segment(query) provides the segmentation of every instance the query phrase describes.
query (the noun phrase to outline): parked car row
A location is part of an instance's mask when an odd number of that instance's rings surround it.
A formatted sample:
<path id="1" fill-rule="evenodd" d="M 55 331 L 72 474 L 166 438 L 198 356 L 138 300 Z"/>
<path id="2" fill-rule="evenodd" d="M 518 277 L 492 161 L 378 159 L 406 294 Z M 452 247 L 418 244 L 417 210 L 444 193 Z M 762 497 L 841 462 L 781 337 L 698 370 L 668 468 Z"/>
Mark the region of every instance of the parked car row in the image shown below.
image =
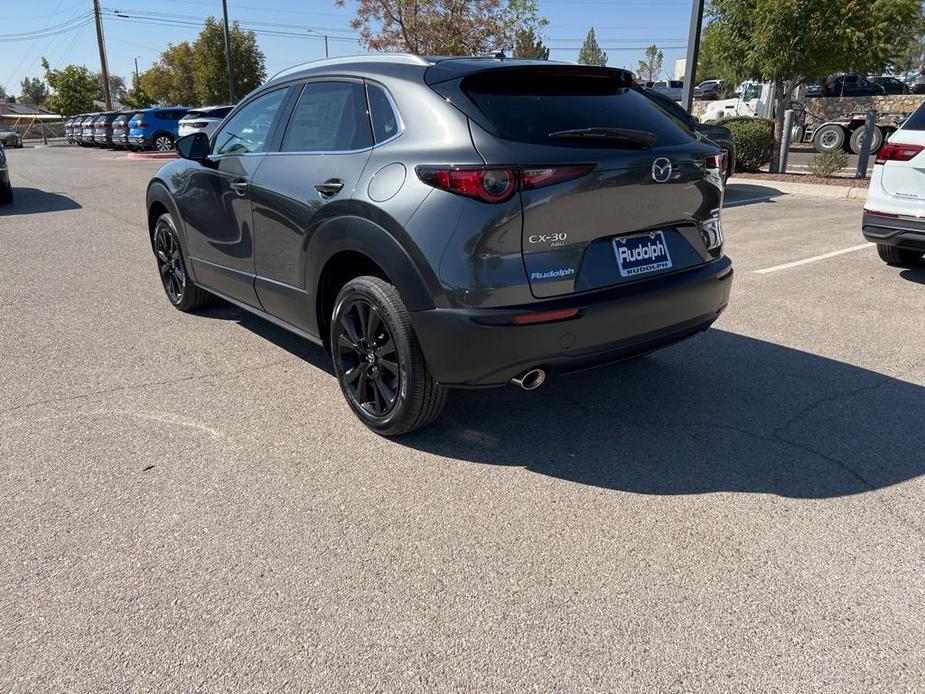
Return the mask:
<path id="1" fill-rule="evenodd" d="M 925 82 L 923 82 L 922 89 L 917 92 L 917 83 L 908 84 L 895 77 L 889 76 L 870 77 L 866 78 L 859 74 L 845 74 L 833 75 L 823 81 L 809 84 L 806 90 L 806 96 L 813 98 L 824 97 L 897 95 L 925 92 Z"/>
<path id="2" fill-rule="evenodd" d="M 232 106 L 216 106 L 192 109 L 187 107 L 159 107 L 137 110 L 112 111 L 77 115 L 67 120 L 64 127 L 65 136 L 69 142 L 83 146 L 94 146 L 121 149 L 167 151 L 173 150 L 175 141 L 180 137 L 195 132 L 211 133 L 231 110 Z"/>

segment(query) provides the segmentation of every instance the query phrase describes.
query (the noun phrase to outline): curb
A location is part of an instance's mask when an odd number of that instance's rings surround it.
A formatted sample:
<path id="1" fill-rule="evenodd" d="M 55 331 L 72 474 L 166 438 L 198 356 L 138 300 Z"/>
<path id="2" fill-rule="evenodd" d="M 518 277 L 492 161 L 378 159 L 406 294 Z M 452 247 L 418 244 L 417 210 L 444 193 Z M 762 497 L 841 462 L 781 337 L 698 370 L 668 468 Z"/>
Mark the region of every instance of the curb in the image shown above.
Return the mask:
<path id="1" fill-rule="evenodd" d="M 170 151 L 172 152 L 131 152 L 126 155 L 126 158 L 130 160 L 165 160 L 178 158 L 176 152 Z"/>
<path id="2" fill-rule="evenodd" d="M 868 187 L 843 186 L 776 181 L 765 179 L 754 179 L 735 176 L 730 183 L 740 183 L 773 188 L 782 193 L 803 196 L 818 197 L 831 199 L 866 200 Z"/>

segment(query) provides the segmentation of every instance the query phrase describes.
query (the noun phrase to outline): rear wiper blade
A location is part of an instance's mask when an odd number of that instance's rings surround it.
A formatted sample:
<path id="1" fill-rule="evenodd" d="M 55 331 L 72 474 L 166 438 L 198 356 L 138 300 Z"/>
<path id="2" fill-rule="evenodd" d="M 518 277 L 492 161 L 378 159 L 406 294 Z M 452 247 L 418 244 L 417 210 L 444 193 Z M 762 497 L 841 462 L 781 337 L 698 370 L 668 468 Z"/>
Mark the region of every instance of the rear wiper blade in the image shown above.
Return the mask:
<path id="1" fill-rule="evenodd" d="M 572 129 L 553 132 L 548 134 L 549 139 L 594 139 L 606 142 L 610 144 L 646 148 L 650 148 L 655 145 L 657 138 L 653 132 L 621 128 L 605 127 L 589 127 Z"/>

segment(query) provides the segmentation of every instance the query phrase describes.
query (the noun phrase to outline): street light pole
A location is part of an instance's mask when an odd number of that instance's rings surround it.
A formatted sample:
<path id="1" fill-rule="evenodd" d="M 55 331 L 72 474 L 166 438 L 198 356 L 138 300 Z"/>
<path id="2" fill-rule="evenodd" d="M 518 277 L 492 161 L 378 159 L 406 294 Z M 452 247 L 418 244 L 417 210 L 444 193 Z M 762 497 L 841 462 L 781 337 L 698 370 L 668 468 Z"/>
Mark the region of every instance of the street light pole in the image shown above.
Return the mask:
<path id="1" fill-rule="evenodd" d="M 699 57 L 700 41 L 702 30 L 705 0 L 692 0 L 691 13 L 685 70 L 685 76 L 681 106 L 690 113 L 692 109 L 693 93 L 697 62 Z"/>
<path id="2" fill-rule="evenodd" d="M 222 0 L 224 24 L 224 37 L 229 98 L 229 104 L 235 104 L 235 89 L 231 48 L 231 39 L 229 29 L 229 24 L 227 6 L 227 0 Z"/>

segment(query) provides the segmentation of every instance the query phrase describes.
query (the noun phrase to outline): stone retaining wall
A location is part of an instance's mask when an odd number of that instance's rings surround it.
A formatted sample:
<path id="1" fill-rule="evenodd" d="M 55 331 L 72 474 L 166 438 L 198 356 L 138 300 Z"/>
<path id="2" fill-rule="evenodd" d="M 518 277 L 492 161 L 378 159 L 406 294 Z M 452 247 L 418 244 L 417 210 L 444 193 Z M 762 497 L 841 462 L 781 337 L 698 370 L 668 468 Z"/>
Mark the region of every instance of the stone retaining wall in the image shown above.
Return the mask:
<path id="1" fill-rule="evenodd" d="M 850 112 L 862 112 L 873 108 L 882 112 L 912 113 L 925 99 L 925 95 L 888 95 L 872 97 L 838 97 L 812 98 L 804 100 L 808 111 L 822 120 L 829 120 Z M 693 115 L 700 117 L 709 105 L 711 101 L 694 101 Z"/>

